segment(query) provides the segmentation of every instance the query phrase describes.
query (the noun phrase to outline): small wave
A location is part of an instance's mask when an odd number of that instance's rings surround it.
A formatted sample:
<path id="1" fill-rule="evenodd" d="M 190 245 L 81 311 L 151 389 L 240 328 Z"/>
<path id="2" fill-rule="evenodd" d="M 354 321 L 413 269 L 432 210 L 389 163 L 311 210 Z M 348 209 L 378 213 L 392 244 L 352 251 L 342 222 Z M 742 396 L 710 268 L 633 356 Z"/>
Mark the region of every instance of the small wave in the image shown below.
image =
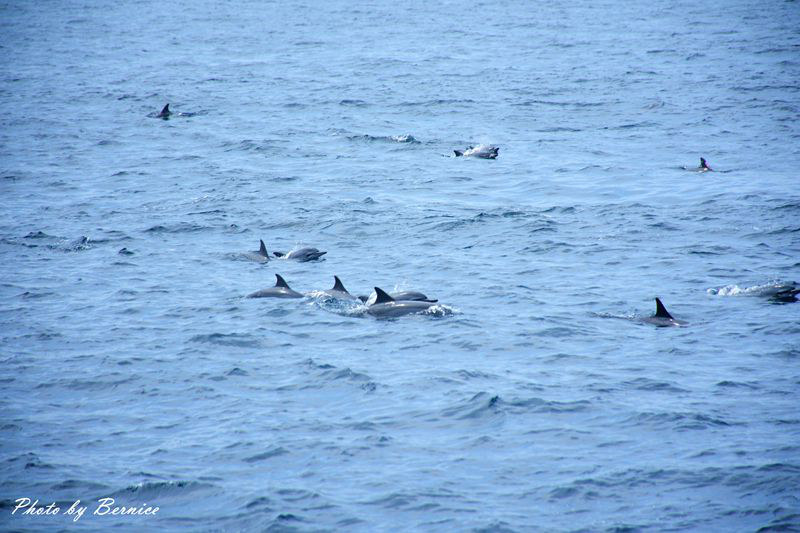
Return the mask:
<path id="1" fill-rule="evenodd" d="M 482 418 L 488 416 L 493 416 L 499 413 L 501 409 L 502 401 L 499 396 L 490 394 L 485 392 L 479 392 L 464 403 L 453 407 L 447 408 L 441 411 L 442 416 L 449 418 L 455 418 L 460 420 Z"/>
<path id="2" fill-rule="evenodd" d="M 250 463 L 258 462 L 266 460 L 275 457 L 288 454 L 290 452 L 282 447 L 276 447 L 263 452 L 244 459 L 245 462 Z"/>
<path id="3" fill-rule="evenodd" d="M 425 315 L 440 318 L 447 317 L 461 313 L 459 309 L 455 307 L 443 304 L 436 304 L 424 310 L 421 314 Z"/>
<path id="4" fill-rule="evenodd" d="M 235 333 L 228 334 L 218 333 L 212 333 L 210 334 L 196 335 L 190 338 L 190 342 L 208 343 L 223 346 L 229 346 L 249 348 L 256 348 L 261 346 L 260 341 L 251 335 Z"/>
<path id="5" fill-rule="evenodd" d="M 365 107 L 369 105 L 366 101 L 361 100 L 357 99 L 344 99 L 339 102 L 339 105 L 345 106 L 360 107 Z"/>
<path id="6" fill-rule="evenodd" d="M 209 228 L 197 224 L 180 222 L 175 224 L 164 226 L 166 225 L 156 225 L 144 230 L 148 233 L 189 233 L 202 231 Z"/>
<path id="7" fill-rule="evenodd" d="M 711 288 L 707 289 L 707 294 L 718 296 L 764 296 L 769 297 L 774 296 L 783 291 L 789 291 L 798 287 L 794 282 L 780 282 L 776 281 L 770 283 L 755 285 L 747 287 L 743 287 L 736 284 L 732 284 L 717 288 Z"/>
<path id="8" fill-rule="evenodd" d="M 194 492 L 214 488 L 213 484 L 194 481 L 166 481 L 162 482 L 145 482 L 132 485 L 117 491 L 110 494 L 110 497 L 116 498 L 121 497 L 131 497 L 142 500 L 158 501 L 159 499 L 174 496 L 182 496 Z"/>
<path id="9" fill-rule="evenodd" d="M 352 141 L 381 142 L 406 143 L 409 144 L 420 144 L 420 141 L 416 139 L 413 135 L 407 134 L 383 136 L 376 136 L 365 134 L 363 135 L 359 135 L 349 136 L 348 139 Z"/>
<path id="10" fill-rule="evenodd" d="M 54 237 L 45 233 L 41 231 L 37 231 L 33 232 L 30 232 L 23 238 L 30 239 L 54 238 Z"/>

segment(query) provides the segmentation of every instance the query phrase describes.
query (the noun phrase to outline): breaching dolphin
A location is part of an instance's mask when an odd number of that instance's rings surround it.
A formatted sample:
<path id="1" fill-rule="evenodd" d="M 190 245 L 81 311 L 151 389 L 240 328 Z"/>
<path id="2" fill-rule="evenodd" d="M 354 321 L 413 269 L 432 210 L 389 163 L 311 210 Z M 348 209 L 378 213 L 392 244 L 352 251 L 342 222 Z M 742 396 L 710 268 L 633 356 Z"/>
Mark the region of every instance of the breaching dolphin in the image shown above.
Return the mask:
<path id="1" fill-rule="evenodd" d="M 326 295 L 330 297 L 342 300 L 359 300 L 357 298 L 348 292 L 341 281 L 338 276 L 334 276 L 335 282 L 333 288 L 321 292 Z"/>
<path id="2" fill-rule="evenodd" d="M 249 298 L 262 298 L 266 297 L 283 298 L 303 298 L 303 295 L 291 289 L 283 278 L 278 274 L 276 274 L 276 282 L 275 286 L 257 291 L 247 296 Z"/>
<path id="3" fill-rule="evenodd" d="M 320 251 L 316 248 L 308 247 L 297 249 L 287 253 L 279 252 L 273 252 L 274 256 L 285 259 L 295 260 L 301 262 L 305 262 L 317 260 L 327 253 L 326 251 Z"/>
<path id="4" fill-rule="evenodd" d="M 375 317 L 384 318 L 392 318 L 424 311 L 435 305 L 433 302 L 411 301 L 410 300 L 402 301 L 396 300 L 380 288 L 376 287 L 374 289 L 377 296 L 375 303 L 368 307 L 367 312 Z"/>
<path id="5" fill-rule="evenodd" d="M 491 145 L 480 145 L 476 147 L 470 146 L 465 151 L 454 150 L 455 156 L 458 157 L 462 156 L 467 157 L 475 157 L 489 159 L 495 159 L 498 155 L 499 148 Z"/>
<path id="6" fill-rule="evenodd" d="M 642 321 L 660 327 L 675 327 L 685 325 L 686 322 L 676 319 L 668 312 L 659 298 L 655 298 L 656 306 L 656 313 L 651 317 L 642 318 Z"/>

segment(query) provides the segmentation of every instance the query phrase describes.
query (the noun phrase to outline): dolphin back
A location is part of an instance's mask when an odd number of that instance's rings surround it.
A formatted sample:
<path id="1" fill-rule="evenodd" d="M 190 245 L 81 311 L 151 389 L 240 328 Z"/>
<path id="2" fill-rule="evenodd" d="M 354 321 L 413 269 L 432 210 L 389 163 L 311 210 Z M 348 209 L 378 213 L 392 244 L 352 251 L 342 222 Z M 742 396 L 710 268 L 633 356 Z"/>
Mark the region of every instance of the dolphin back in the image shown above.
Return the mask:
<path id="1" fill-rule="evenodd" d="M 656 304 L 656 312 L 655 317 L 669 319 L 673 319 L 673 318 L 662 303 L 659 298 L 655 298 Z"/>

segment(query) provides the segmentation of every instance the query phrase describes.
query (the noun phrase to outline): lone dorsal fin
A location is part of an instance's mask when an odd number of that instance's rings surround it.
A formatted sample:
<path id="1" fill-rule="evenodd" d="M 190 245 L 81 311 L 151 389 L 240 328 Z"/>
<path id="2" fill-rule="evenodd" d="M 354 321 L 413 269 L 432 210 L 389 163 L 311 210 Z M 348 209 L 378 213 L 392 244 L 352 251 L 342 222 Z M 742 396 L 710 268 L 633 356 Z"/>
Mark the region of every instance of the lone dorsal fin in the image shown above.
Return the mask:
<path id="1" fill-rule="evenodd" d="M 169 103 L 167 103 L 162 109 L 160 113 L 160 115 L 165 116 L 170 114 L 169 105 Z"/>
<path id="2" fill-rule="evenodd" d="M 374 289 L 376 293 L 377 297 L 374 305 L 383 303 L 394 302 L 395 300 L 391 296 L 381 289 L 376 286 Z"/>
<path id="3" fill-rule="evenodd" d="M 276 283 L 275 287 L 280 287 L 288 289 L 290 289 L 290 288 L 286 282 L 283 277 L 278 274 L 276 274 Z"/>
<path id="4" fill-rule="evenodd" d="M 265 244 L 262 239 L 261 241 L 260 239 L 260 245 L 259 254 L 264 257 L 268 258 L 269 256 Z"/>
<path id="5" fill-rule="evenodd" d="M 463 156 L 463 152 L 458 150 L 454 150 L 455 156 L 458 157 Z"/>
<path id="6" fill-rule="evenodd" d="M 348 292 L 341 281 L 338 277 L 339 276 L 334 276 L 335 282 L 334 286 L 331 290 L 344 292 L 349 294 Z"/>
<path id="7" fill-rule="evenodd" d="M 662 303 L 659 298 L 655 298 L 656 304 L 656 312 L 655 317 L 669 319 L 673 319 L 673 318 Z"/>

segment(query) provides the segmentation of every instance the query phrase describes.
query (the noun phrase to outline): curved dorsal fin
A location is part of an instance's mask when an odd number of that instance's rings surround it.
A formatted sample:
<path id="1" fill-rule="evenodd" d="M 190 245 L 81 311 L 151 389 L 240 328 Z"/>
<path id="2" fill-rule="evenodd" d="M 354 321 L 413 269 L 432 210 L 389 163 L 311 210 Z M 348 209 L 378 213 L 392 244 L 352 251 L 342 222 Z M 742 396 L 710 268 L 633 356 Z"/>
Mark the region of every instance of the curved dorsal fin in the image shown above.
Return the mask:
<path id="1" fill-rule="evenodd" d="M 291 289 L 290 288 L 286 282 L 283 277 L 278 274 L 276 274 L 276 283 L 275 287 L 282 287 L 287 289 Z"/>
<path id="2" fill-rule="evenodd" d="M 349 294 L 348 292 L 342 283 L 338 276 L 334 276 L 335 282 L 334 286 L 331 290 L 344 292 Z"/>
<path id="3" fill-rule="evenodd" d="M 266 247 L 263 241 L 264 240 L 260 240 L 260 245 L 259 254 L 264 257 L 269 257 Z"/>
<path id="4" fill-rule="evenodd" d="M 377 297 L 374 305 L 383 303 L 394 302 L 395 300 L 391 296 L 381 289 L 377 287 L 374 287 Z"/>
<path id="5" fill-rule="evenodd" d="M 659 298 L 655 298 L 656 304 L 656 312 L 655 317 L 661 318 L 672 319 L 673 318 L 662 303 Z"/>
<path id="6" fill-rule="evenodd" d="M 169 103 L 167 103 L 162 109 L 160 113 L 160 115 L 169 115 L 170 113 L 169 107 Z"/>

